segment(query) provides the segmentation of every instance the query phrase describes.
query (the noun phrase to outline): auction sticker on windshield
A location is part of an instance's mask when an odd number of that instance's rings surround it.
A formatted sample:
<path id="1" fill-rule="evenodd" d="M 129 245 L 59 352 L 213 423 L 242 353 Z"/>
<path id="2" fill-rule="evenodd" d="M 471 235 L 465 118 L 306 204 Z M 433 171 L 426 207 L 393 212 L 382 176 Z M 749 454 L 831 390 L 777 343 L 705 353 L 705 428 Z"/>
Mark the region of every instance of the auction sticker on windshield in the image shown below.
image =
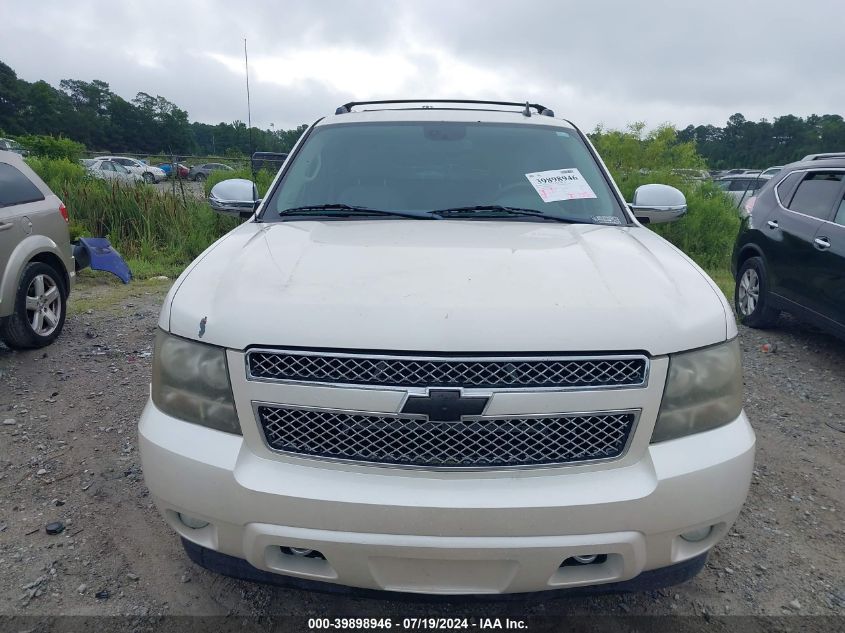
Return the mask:
<path id="1" fill-rule="evenodd" d="M 570 168 L 566 169 L 552 170 L 525 174 L 527 178 L 544 202 L 550 202 L 577 199 L 597 198 L 596 195 L 577 168 Z"/>

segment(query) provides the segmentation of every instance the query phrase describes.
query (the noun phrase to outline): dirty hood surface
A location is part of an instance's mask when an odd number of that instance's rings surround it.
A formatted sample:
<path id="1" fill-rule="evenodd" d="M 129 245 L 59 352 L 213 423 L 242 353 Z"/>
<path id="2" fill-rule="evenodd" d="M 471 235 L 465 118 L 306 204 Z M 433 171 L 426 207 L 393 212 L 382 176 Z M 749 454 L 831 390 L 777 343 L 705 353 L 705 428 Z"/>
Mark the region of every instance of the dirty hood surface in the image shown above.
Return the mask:
<path id="1" fill-rule="evenodd" d="M 176 282 L 163 308 L 160 324 L 175 334 L 238 350 L 257 345 L 405 351 L 530 352 L 643 351 L 657 355 L 723 342 L 731 333 L 724 297 L 690 260 L 647 228 L 501 221 L 429 221 L 388 219 L 352 221 L 302 221 L 270 224 L 246 223 L 210 247 Z"/>

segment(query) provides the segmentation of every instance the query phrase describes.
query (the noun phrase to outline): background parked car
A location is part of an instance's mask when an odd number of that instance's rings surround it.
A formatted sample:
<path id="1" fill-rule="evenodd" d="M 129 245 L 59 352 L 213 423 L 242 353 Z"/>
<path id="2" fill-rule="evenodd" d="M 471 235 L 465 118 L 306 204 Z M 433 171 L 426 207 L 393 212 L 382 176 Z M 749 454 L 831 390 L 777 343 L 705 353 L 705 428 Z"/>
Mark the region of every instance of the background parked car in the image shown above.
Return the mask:
<path id="1" fill-rule="evenodd" d="M 192 180 L 197 181 L 205 181 L 213 171 L 218 171 L 222 170 L 229 171 L 234 171 L 233 168 L 227 165 L 219 163 L 207 163 L 191 167 L 191 168 L 187 177 Z"/>
<path id="2" fill-rule="evenodd" d="M 780 172 L 784 167 L 779 165 L 777 166 L 773 166 L 766 169 L 761 172 L 761 176 L 767 176 L 772 177 Z"/>
<path id="3" fill-rule="evenodd" d="M 712 176 L 715 180 L 726 176 L 730 176 L 747 174 L 751 173 L 755 174 L 760 173 L 760 170 L 753 170 L 745 168 L 735 168 L 731 169 L 725 169 L 713 172 Z"/>
<path id="4" fill-rule="evenodd" d="M 11 139 L 4 138 L 0 138 L 0 151 L 8 151 L 16 153 L 22 156 L 26 156 L 29 152 L 18 143 L 18 142 Z"/>
<path id="5" fill-rule="evenodd" d="M 97 178 L 116 181 L 131 184 L 144 181 L 144 178 L 139 174 L 130 171 L 118 162 L 112 160 L 94 159 L 90 159 L 83 162 L 88 173 Z"/>
<path id="6" fill-rule="evenodd" d="M 286 153 L 266 152 L 254 152 L 252 156 L 251 163 L 252 170 L 256 172 L 262 168 L 267 169 L 275 173 L 279 170 L 287 158 L 288 154 Z"/>
<path id="7" fill-rule="evenodd" d="M 150 183 L 160 182 L 167 177 L 164 171 L 158 167 L 152 166 L 138 159 L 122 156 L 101 156 L 97 159 L 113 161 L 123 166 L 131 172 L 138 174 L 142 177 L 145 182 Z"/>
<path id="8" fill-rule="evenodd" d="M 702 182 L 710 178 L 709 172 L 705 170 L 691 169 L 673 169 L 672 173 L 688 181 Z"/>
<path id="9" fill-rule="evenodd" d="M 74 281 L 75 269 L 72 246 L 70 242 L 67 211 L 63 203 L 16 153 L 0 150 L 0 338 L 12 349 L 40 347 L 50 344 L 60 333 L 65 319 L 67 298 Z"/>
<path id="10" fill-rule="evenodd" d="M 183 164 L 179 163 L 175 163 L 176 167 L 176 173 L 179 178 L 187 178 L 190 171 L 190 168 Z M 168 178 L 172 176 L 174 164 L 170 163 L 161 163 L 156 166 L 161 169 L 165 172 L 165 173 Z"/>
<path id="11" fill-rule="evenodd" d="M 745 173 L 734 175 L 724 176 L 715 180 L 715 184 L 729 195 L 735 201 L 736 207 L 741 209 L 744 202 L 755 195 L 755 192 L 763 186 L 771 177 L 760 173 L 752 174 Z"/>
<path id="12" fill-rule="evenodd" d="M 737 311 L 743 323 L 752 327 L 772 326 L 781 310 L 787 311 L 845 338 L 845 158 L 822 161 L 810 160 L 791 164 L 763 187 L 753 201 L 748 219 L 744 221 L 735 245 L 732 266 L 736 282 L 735 299 Z"/>

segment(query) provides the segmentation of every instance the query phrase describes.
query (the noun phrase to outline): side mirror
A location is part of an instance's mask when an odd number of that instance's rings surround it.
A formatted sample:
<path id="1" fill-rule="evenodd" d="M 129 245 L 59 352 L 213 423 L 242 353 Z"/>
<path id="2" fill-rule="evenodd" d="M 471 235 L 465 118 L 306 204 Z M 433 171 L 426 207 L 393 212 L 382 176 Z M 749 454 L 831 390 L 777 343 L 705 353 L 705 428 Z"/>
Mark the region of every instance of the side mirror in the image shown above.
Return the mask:
<path id="1" fill-rule="evenodd" d="M 639 187 L 635 190 L 632 202 L 630 206 L 638 221 L 644 224 L 670 222 L 680 218 L 688 212 L 684 194 L 676 188 L 661 184 L 647 184 Z"/>
<path id="2" fill-rule="evenodd" d="M 235 215 L 245 219 L 253 215 L 257 207 L 258 198 L 256 185 L 252 181 L 245 179 L 228 179 L 218 183 L 212 188 L 208 200 L 212 209 L 220 214 Z"/>

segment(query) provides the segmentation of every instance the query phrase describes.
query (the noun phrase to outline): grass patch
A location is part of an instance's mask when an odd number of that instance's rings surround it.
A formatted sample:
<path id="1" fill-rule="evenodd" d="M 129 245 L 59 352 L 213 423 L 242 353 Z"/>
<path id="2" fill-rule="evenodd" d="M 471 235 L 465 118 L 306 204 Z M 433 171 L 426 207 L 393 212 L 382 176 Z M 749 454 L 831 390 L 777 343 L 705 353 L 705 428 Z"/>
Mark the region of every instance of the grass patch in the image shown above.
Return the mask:
<path id="1" fill-rule="evenodd" d="M 70 296 L 68 304 L 68 314 L 73 315 L 86 313 L 86 311 L 116 313 L 122 311 L 125 303 L 135 299 L 152 295 L 156 296 L 159 300 L 163 299 L 175 279 L 162 280 L 156 279 L 133 280 L 131 284 L 124 284 L 108 273 L 88 270 L 83 270 L 77 274 L 75 287 Z"/>
<path id="2" fill-rule="evenodd" d="M 729 302 L 733 303 L 735 283 L 730 270 L 720 269 L 711 269 L 706 271 L 708 274 L 719 287 L 725 295 Z"/>
<path id="3" fill-rule="evenodd" d="M 134 258 L 128 258 L 127 262 L 133 274 L 133 280 L 145 280 L 160 276 L 166 276 L 173 280 L 175 280 L 187 266 L 179 257 L 168 259 L 163 257 L 162 259 L 151 261 L 146 259 Z"/>

